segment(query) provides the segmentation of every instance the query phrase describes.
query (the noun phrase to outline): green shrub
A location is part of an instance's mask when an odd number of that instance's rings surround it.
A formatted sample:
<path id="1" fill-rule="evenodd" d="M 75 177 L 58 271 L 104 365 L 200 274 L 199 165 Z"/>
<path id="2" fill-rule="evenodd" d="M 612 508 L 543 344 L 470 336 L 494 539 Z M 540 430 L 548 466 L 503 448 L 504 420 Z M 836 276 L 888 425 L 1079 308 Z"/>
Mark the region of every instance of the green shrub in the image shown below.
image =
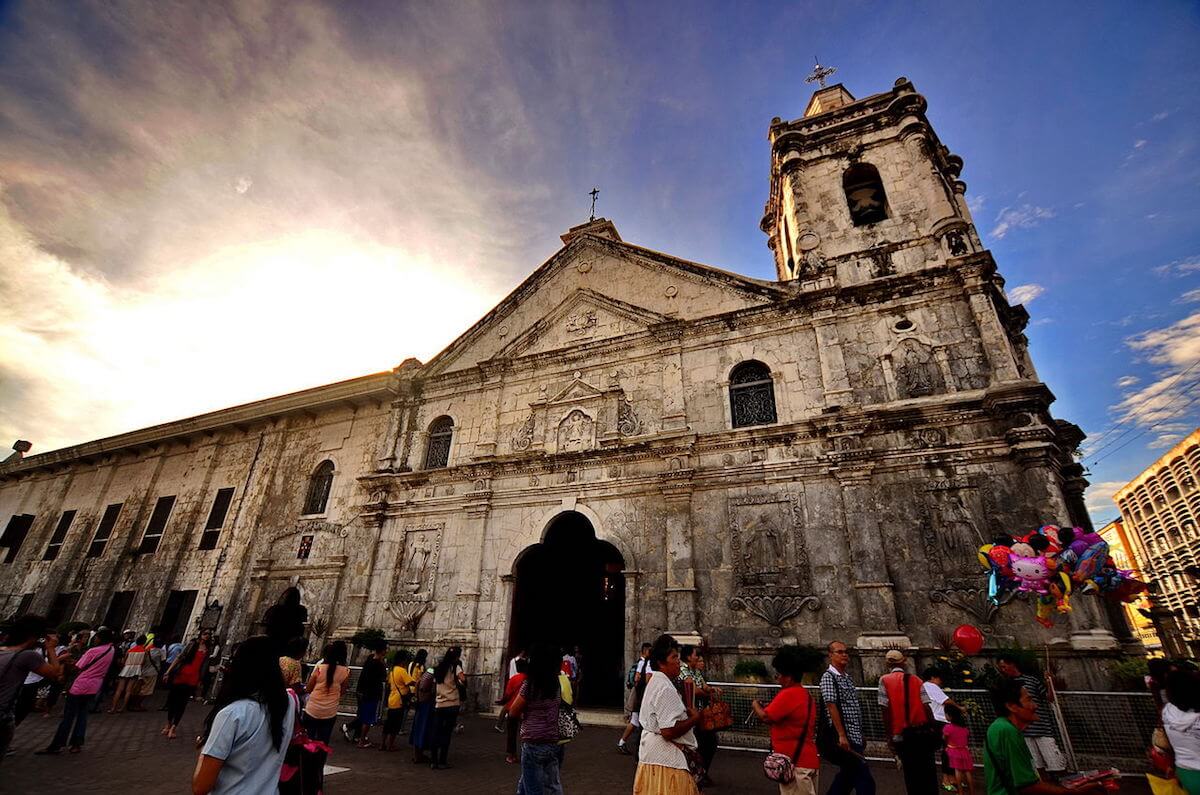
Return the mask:
<path id="1" fill-rule="evenodd" d="M 356 632 L 351 638 L 351 643 L 358 648 L 362 648 L 373 649 L 380 645 L 385 643 L 385 634 L 381 629 L 373 628 L 364 628 Z"/>
<path id="2" fill-rule="evenodd" d="M 752 679 L 756 679 L 760 681 L 768 681 L 770 677 L 768 667 L 762 660 L 754 659 L 739 659 L 735 665 L 733 670 L 734 680 Z"/>
<path id="3" fill-rule="evenodd" d="M 1117 691 L 1134 692 L 1145 690 L 1145 678 L 1148 674 L 1148 662 L 1145 658 L 1135 657 L 1127 657 L 1106 666 L 1112 681 L 1112 688 Z"/>

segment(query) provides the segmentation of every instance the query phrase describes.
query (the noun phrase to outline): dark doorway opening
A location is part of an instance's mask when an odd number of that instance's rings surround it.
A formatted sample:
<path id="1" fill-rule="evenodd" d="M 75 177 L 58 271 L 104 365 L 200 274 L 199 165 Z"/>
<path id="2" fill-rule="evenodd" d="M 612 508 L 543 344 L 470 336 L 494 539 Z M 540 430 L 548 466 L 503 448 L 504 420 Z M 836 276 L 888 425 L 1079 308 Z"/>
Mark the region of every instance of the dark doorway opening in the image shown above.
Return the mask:
<path id="1" fill-rule="evenodd" d="M 166 605 L 159 623 L 159 631 L 164 637 L 169 638 L 176 636 L 183 640 L 187 639 L 191 616 L 197 596 L 197 591 L 192 590 L 182 591 L 173 590 L 169 594 Z"/>
<path id="2" fill-rule="evenodd" d="M 515 566 L 515 584 L 509 645 L 512 655 L 537 643 L 548 643 L 563 649 L 579 647 L 581 672 L 577 702 L 584 706 L 620 707 L 623 700 L 625 583 L 623 573 L 625 562 L 614 545 L 597 539 L 591 523 L 579 512 L 565 512 L 553 520 L 542 543 L 532 545 L 521 553 Z"/>
<path id="3" fill-rule="evenodd" d="M 114 593 L 101 625 L 109 627 L 119 633 L 125 629 L 127 620 L 132 608 L 135 596 L 135 591 L 122 591 Z"/>

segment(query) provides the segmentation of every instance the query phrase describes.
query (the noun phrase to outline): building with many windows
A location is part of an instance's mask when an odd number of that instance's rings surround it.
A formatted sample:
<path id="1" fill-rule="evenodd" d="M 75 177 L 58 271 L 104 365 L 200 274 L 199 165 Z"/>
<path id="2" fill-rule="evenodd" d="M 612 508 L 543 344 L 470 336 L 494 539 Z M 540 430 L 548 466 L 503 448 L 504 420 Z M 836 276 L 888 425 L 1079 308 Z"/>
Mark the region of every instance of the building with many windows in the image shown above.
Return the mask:
<path id="1" fill-rule="evenodd" d="M 1200 431 L 1199 427 L 1113 495 L 1128 537 L 1132 542 L 1135 554 L 1153 587 L 1157 629 L 1166 653 L 1172 656 L 1200 656 L 1200 487 L 1197 482 L 1200 472 Z"/>
<path id="2" fill-rule="evenodd" d="M 1146 582 L 1147 578 L 1142 564 L 1134 551 L 1136 548 L 1125 527 L 1123 519 L 1117 518 L 1103 526 L 1098 532 L 1109 546 L 1109 553 L 1118 569 L 1131 571 L 1134 578 Z M 1162 653 L 1162 644 L 1157 634 L 1152 616 L 1155 605 L 1150 595 L 1143 593 L 1133 602 L 1124 604 L 1126 619 L 1133 630 L 1135 636 L 1151 654 Z"/>
<path id="3" fill-rule="evenodd" d="M 742 656 L 767 655 L 781 642 L 853 641 L 869 674 L 881 672 L 886 648 L 933 649 L 940 635 L 965 622 L 980 625 L 996 640 L 1050 648 L 1078 684 L 1094 684 L 1095 662 L 1134 642 L 1122 617 L 1085 598 L 1050 631 L 1037 625 L 1028 604 L 991 605 L 975 550 L 996 533 L 1052 523 L 1088 526 L 1081 467 L 1071 457 L 1083 434 L 1050 413 L 1053 396 L 1038 378 L 1022 333 L 1029 313 L 1007 300 L 996 265 L 976 233 L 959 176 L 964 162 L 943 145 L 926 117 L 926 100 L 903 77 L 888 91 L 856 100 L 841 84 L 817 90 L 802 117 L 770 124 L 769 192 L 762 223 L 778 278 L 757 280 L 630 244 L 603 218 L 567 230 L 561 248 L 483 318 L 427 363 L 411 360 L 383 373 L 14 461 L 0 472 L 0 510 L 13 517 L 0 542 L 0 607 L 181 633 L 206 620 L 226 636 L 244 636 L 285 586 L 300 586 L 317 638 L 379 627 L 395 643 L 433 648 L 462 644 L 472 673 L 498 672 L 506 655 L 537 640 L 581 647 L 590 671 L 583 702 L 620 704 L 622 673 L 642 642 L 664 631 L 707 642 L 716 670 Z"/>

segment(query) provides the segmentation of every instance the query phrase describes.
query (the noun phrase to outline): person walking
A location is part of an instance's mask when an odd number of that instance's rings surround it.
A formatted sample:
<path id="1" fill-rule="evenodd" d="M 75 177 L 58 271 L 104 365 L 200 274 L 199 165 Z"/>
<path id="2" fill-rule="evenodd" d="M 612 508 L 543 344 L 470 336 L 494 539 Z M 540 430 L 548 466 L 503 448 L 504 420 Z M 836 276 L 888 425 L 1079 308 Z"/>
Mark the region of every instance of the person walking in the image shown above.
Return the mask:
<path id="1" fill-rule="evenodd" d="M 860 795 L 875 795 L 876 785 L 869 767 L 865 760 L 865 740 L 861 704 L 856 686 L 847 671 L 850 660 L 849 646 L 841 641 L 832 641 L 827 647 L 829 666 L 820 679 L 821 696 L 824 706 L 823 724 L 824 736 L 829 739 L 819 747 L 820 756 L 839 768 L 828 791 L 829 795 L 847 795 L 852 791 Z"/>
<path id="2" fill-rule="evenodd" d="M 949 700 L 945 707 L 947 721 L 943 726 L 943 740 L 947 765 L 954 778 L 954 791 L 959 795 L 975 795 L 973 775 L 974 761 L 969 745 L 970 733 L 967 717 L 963 709 L 956 703 Z"/>
<path id="3" fill-rule="evenodd" d="M 940 758 L 943 790 L 953 791 L 958 788 L 957 777 L 951 765 L 945 742 L 945 728 L 949 723 L 947 707 L 960 707 L 943 691 L 944 677 L 944 670 L 936 666 L 928 666 L 923 673 L 924 682 L 922 686 L 925 693 L 929 698 L 929 704 L 933 719 L 939 724 L 940 730 L 937 735 L 941 738 Z"/>
<path id="4" fill-rule="evenodd" d="M 281 770 L 297 720 L 297 702 L 288 694 L 278 662 L 278 650 L 273 640 L 265 636 L 253 636 L 237 646 L 216 696 L 213 709 L 206 719 L 200 738 L 203 744 L 193 776 L 192 790 L 195 795 L 232 795 L 236 793 L 273 793 L 277 791 Z"/>
<path id="5" fill-rule="evenodd" d="M 70 753 L 79 753 L 86 739 L 86 729 L 90 703 L 101 690 L 106 676 L 117 653 L 112 631 L 102 627 L 96 634 L 92 648 L 85 652 L 78 664 L 78 673 L 68 690 L 62 718 L 48 747 L 35 753 L 42 754 L 58 754 L 69 743 Z"/>
<path id="6" fill-rule="evenodd" d="M 1066 769 L 1066 758 L 1055 740 L 1051 713 L 1049 703 L 1053 701 L 1052 692 L 1048 686 L 1049 674 L 1041 676 L 1023 671 L 1018 658 L 1010 653 L 1003 653 L 997 657 L 997 668 L 1001 675 L 1019 682 L 1028 692 L 1036 707 L 1036 719 L 1025 726 L 1022 732 L 1037 770 L 1054 775 L 1062 774 Z"/>
<path id="7" fill-rule="evenodd" d="M 197 694 L 198 698 L 206 704 L 212 703 L 213 695 L 212 690 L 214 681 L 222 669 L 222 648 L 219 637 L 214 632 L 210 637 L 209 651 L 206 664 L 201 671 L 202 677 Z"/>
<path id="8" fill-rule="evenodd" d="M 303 605 L 300 590 L 293 586 L 285 589 L 276 603 L 266 610 L 262 623 L 266 634 L 275 645 L 280 656 L 285 655 L 290 642 L 295 638 L 303 636 L 308 618 L 307 608 Z"/>
<path id="9" fill-rule="evenodd" d="M 893 649 L 886 653 L 885 660 L 891 671 L 880 678 L 877 698 L 882 711 L 885 733 L 889 738 L 889 746 L 900 761 L 906 788 L 908 795 L 927 795 L 938 790 L 935 754 L 940 744 L 940 726 L 934 722 L 929 705 L 929 697 L 920 678 L 907 672 L 907 657 L 902 651 Z"/>
<path id="10" fill-rule="evenodd" d="M 15 711 L 17 702 L 26 679 L 31 673 L 46 679 L 56 679 L 62 674 L 62 666 L 57 652 L 58 640 L 57 633 L 48 629 L 46 621 L 42 616 L 27 614 L 17 618 L 9 626 L 4 644 L 0 649 L 0 763 L 4 759 L 15 733 L 16 721 Z"/>
<path id="11" fill-rule="evenodd" d="M 388 694 L 387 713 L 384 725 L 381 750 L 388 751 L 395 750 L 395 743 L 398 736 L 403 733 L 404 720 L 410 704 L 415 683 L 409 675 L 407 669 L 411 656 L 407 650 L 401 649 L 393 654 L 388 675 Z"/>
<path id="12" fill-rule="evenodd" d="M 506 763 L 514 764 L 520 761 L 518 745 L 519 733 L 521 722 L 518 716 L 514 716 L 510 710 L 528 676 L 529 662 L 527 657 L 523 656 L 516 659 L 516 672 L 507 680 L 504 692 L 498 702 L 505 720 L 506 736 Z"/>
<path id="13" fill-rule="evenodd" d="M 1013 676 L 1002 680 L 992 691 L 993 703 L 998 716 L 988 728 L 983 749 L 986 790 L 988 795 L 1099 795 L 1107 791 L 1099 781 L 1077 789 L 1068 789 L 1050 781 L 1042 780 L 1034 765 L 1031 750 L 1021 731 L 1037 719 L 1037 707 L 1024 685 Z"/>
<path id="14" fill-rule="evenodd" d="M 1177 669 L 1166 675 L 1166 703 L 1161 712 L 1163 727 L 1174 753 L 1176 777 L 1188 795 L 1200 795 L 1200 677 L 1195 670 Z"/>
<path id="15" fill-rule="evenodd" d="M 776 671 L 780 690 L 765 708 L 756 698 L 750 704 L 757 718 L 770 726 L 772 753 L 785 755 L 793 761 L 794 776 L 791 782 L 778 782 L 780 795 L 816 795 L 820 763 L 816 743 L 817 712 L 814 700 L 803 687 L 804 662 L 799 646 L 781 646 L 771 662 Z"/>
<path id="16" fill-rule="evenodd" d="M 698 721 L 698 713 L 687 708 L 674 685 L 681 663 L 678 644 L 670 634 L 662 634 L 652 645 L 649 656 L 651 671 L 638 712 L 642 731 L 639 748 L 639 757 L 633 789 L 634 795 L 696 795 L 699 791 L 689 767 L 689 759 L 683 748 L 696 750 L 697 742 L 693 729 Z"/>
<path id="17" fill-rule="evenodd" d="M 159 678 L 164 671 L 164 663 L 165 655 L 163 651 L 155 642 L 155 637 L 153 633 L 148 633 L 145 648 L 145 655 L 142 663 L 140 680 L 136 694 L 131 694 L 129 712 L 141 712 L 146 711 L 144 702 L 153 696 Z"/>
<path id="18" fill-rule="evenodd" d="M 303 658 L 307 650 L 308 644 L 307 639 L 298 635 L 287 642 L 284 654 L 277 659 L 286 686 L 294 692 L 303 701 L 306 691 L 303 673 Z"/>
<path id="19" fill-rule="evenodd" d="M 703 672 L 705 665 L 703 656 L 698 646 L 684 645 L 680 650 L 681 661 L 680 672 L 677 683 L 686 706 L 693 708 L 699 713 L 715 698 L 720 698 L 720 689 L 708 685 Z M 711 766 L 718 747 L 718 732 L 704 729 L 699 723 L 695 729 L 699 753 L 705 773 L 700 786 L 707 786 L 711 784 Z"/>
<path id="20" fill-rule="evenodd" d="M 459 654 L 456 647 L 449 650 L 434 669 L 435 699 L 432 722 L 431 769 L 444 769 L 449 767 L 447 759 L 449 746 L 454 733 L 462 703 L 461 698 L 460 687 L 465 686 L 465 674 L 461 668 Z"/>
<path id="21" fill-rule="evenodd" d="M 627 742 L 634 731 L 641 728 L 639 716 L 640 704 L 651 672 L 649 660 L 651 648 L 651 643 L 642 643 L 640 651 L 640 655 L 631 668 L 626 680 L 627 696 L 625 704 L 625 710 L 628 715 L 627 724 L 617 744 L 617 750 L 624 754 L 631 754 Z"/>
<path id="22" fill-rule="evenodd" d="M 136 690 L 140 688 L 143 662 L 146 656 L 146 635 L 138 635 L 132 645 L 126 650 L 122 666 L 117 675 L 117 687 L 107 713 L 111 714 L 124 712 L 131 696 Z"/>
<path id="23" fill-rule="evenodd" d="M 559 708 L 564 696 L 560 675 L 561 667 L 553 647 L 548 645 L 539 645 L 534 647 L 528 660 L 518 661 L 518 673 L 509 682 L 509 687 L 516 685 L 516 692 L 508 705 L 509 722 L 518 722 L 521 744 L 521 772 L 517 789 L 518 795 L 560 795 L 563 791 L 559 772 L 563 759 L 563 747 L 560 743 L 559 722 Z M 526 669 L 528 673 L 522 674 L 520 669 Z"/>
<path id="24" fill-rule="evenodd" d="M 303 712 L 302 721 L 309 736 L 314 739 L 327 744 L 331 738 L 340 701 L 347 687 L 350 671 L 346 664 L 347 648 L 344 641 L 334 641 L 324 648 L 321 661 L 314 667 L 306 683 L 307 700 Z"/>
<path id="25" fill-rule="evenodd" d="M 189 702 L 194 695 L 202 680 L 203 670 L 210 655 L 211 632 L 204 630 L 181 653 L 169 668 L 166 675 L 169 685 L 166 708 L 166 724 L 161 733 L 169 739 L 176 739 L 178 726 L 181 721 Z"/>

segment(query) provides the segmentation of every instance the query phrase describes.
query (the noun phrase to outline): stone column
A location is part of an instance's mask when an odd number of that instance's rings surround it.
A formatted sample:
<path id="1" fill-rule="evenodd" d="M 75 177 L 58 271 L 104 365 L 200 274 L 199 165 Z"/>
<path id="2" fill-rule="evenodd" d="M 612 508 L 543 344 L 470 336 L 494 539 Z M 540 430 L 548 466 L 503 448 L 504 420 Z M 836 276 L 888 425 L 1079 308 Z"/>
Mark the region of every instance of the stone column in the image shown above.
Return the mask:
<path id="1" fill-rule="evenodd" d="M 661 323 L 652 329 L 656 337 L 661 343 L 659 351 L 663 364 L 661 380 L 662 402 L 662 427 L 663 431 L 676 430 L 686 430 L 687 424 L 681 343 L 682 329 L 679 324 L 673 322 Z"/>
<path id="2" fill-rule="evenodd" d="M 479 631 L 477 625 L 484 551 L 489 541 L 487 532 L 490 515 L 490 491 L 473 493 L 467 499 L 477 498 L 467 503 L 464 509 L 463 539 L 454 563 L 460 574 L 455 595 L 455 603 L 450 632 L 456 638 L 475 639 Z"/>
<path id="3" fill-rule="evenodd" d="M 832 316 L 813 321 L 817 339 L 826 407 L 845 406 L 854 403 L 853 394 L 849 381 L 836 322 Z"/>
<path id="4" fill-rule="evenodd" d="M 396 400 L 391 403 L 388 428 L 382 440 L 377 458 L 377 469 L 382 470 L 389 470 L 394 468 L 396 461 L 398 442 L 404 418 L 404 401 Z"/>
<path id="5" fill-rule="evenodd" d="M 666 514 L 665 550 L 665 586 L 667 631 L 682 643 L 699 642 L 699 628 L 693 547 L 691 470 L 664 473 L 662 485 Z"/>
<path id="6" fill-rule="evenodd" d="M 908 647 L 912 642 L 899 626 L 895 603 L 894 586 L 887 568 L 883 535 L 878 520 L 879 512 L 871 482 L 871 466 L 836 467 L 832 473 L 841 486 L 846 539 L 850 553 L 852 585 L 857 599 L 861 621 L 861 633 L 855 644 L 860 648 Z"/>
<path id="7" fill-rule="evenodd" d="M 980 335 L 980 342 L 990 367 L 990 385 L 1021 380 L 1015 353 L 1010 340 L 1000 321 L 996 308 L 987 293 L 987 287 L 981 267 L 975 266 L 962 271 L 970 308 Z"/>

